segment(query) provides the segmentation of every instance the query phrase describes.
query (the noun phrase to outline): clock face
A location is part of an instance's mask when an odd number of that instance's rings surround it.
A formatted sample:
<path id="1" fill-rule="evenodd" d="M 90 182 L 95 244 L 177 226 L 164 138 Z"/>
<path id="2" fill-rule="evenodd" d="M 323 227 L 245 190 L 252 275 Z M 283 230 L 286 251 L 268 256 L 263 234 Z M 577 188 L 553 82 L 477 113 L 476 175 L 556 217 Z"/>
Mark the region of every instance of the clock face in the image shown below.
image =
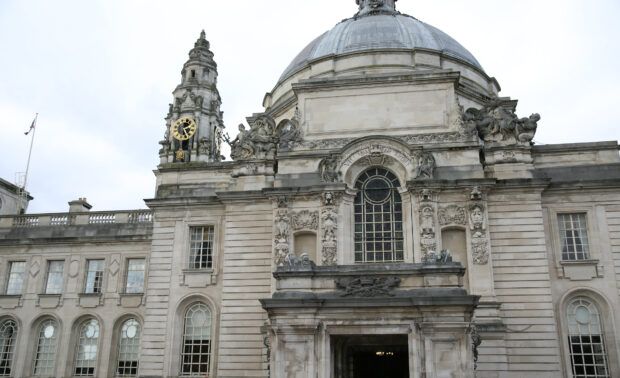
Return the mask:
<path id="1" fill-rule="evenodd" d="M 178 140 L 183 141 L 190 139 L 195 133 L 197 128 L 196 123 L 194 120 L 188 117 L 185 117 L 178 120 L 173 124 L 172 129 L 172 133 L 174 138 Z"/>

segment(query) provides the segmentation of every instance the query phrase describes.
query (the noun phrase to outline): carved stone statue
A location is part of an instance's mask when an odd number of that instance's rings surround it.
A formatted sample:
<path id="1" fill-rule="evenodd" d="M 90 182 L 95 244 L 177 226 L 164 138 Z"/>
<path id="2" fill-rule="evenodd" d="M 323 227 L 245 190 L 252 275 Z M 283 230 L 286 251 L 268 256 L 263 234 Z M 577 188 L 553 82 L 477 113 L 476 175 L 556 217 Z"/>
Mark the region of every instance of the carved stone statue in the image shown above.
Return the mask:
<path id="1" fill-rule="evenodd" d="M 296 119 L 292 119 L 282 126 L 279 133 L 279 149 L 286 151 L 291 150 L 295 144 L 302 141 L 302 132 Z"/>
<path id="2" fill-rule="evenodd" d="M 247 131 L 243 125 L 239 125 L 239 135 L 233 141 L 229 143 L 231 147 L 231 158 L 235 160 L 260 159 L 273 159 L 275 156 L 275 123 L 271 117 L 263 114 L 259 116 L 251 122 L 249 131 Z"/>
<path id="3" fill-rule="evenodd" d="M 429 232 L 434 232 L 434 225 L 433 208 L 429 206 L 424 206 L 421 210 L 420 218 L 421 222 L 421 227 L 423 231 L 424 232 L 431 233 Z"/>
<path id="4" fill-rule="evenodd" d="M 432 179 L 434 175 L 434 171 L 436 166 L 436 161 L 431 153 L 426 152 L 420 154 L 418 158 L 419 163 L 417 168 L 415 178 L 425 178 Z"/>
<path id="5" fill-rule="evenodd" d="M 534 137 L 537 127 L 537 122 L 542 118 L 537 114 L 533 114 L 528 118 L 523 118 L 519 119 L 513 111 L 502 104 L 502 99 L 496 98 L 491 100 L 484 106 L 480 109 L 471 108 L 466 110 L 462 117 L 467 128 L 475 128 L 480 138 L 486 142 L 497 142 L 505 144 L 530 143 Z"/>
<path id="6" fill-rule="evenodd" d="M 322 247 L 322 261 L 323 265 L 336 265 L 337 239 L 336 240 L 337 225 L 337 212 L 332 208 L 327 208 L 322 211 L 321 216 L 321 221 L 322 231 L 321 235 Z"/>
<path id="7" fill-rule="evenodd" d="M 319 170 L 320 176 L 322 181 L 328 183 L 339 182 L 339 173 L 337 170 L 338 160 L 335 156 L 331 156 L 322 160 L 319 165 Z"/>

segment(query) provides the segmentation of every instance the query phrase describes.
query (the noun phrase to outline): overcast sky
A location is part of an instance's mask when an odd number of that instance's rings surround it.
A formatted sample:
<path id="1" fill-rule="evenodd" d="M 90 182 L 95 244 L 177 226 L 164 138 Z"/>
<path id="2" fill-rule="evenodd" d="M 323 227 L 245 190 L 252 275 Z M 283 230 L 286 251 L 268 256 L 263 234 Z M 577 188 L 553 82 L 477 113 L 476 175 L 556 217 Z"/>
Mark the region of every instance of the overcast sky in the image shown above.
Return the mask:
<path id="1" fill-rule="evenodd" d="M 308 42 L 356 12 L 355 0 L 225 0 L 177 1 L 131 0 L 69 1 L 61 0 L 0 0 L 0 149 L 0 177 L 13 182 L 16 172 L 25 171 L 29 140 L 25 134 L 36 112 L 40 113 L 27 188 L 36 199 L 30 204 L 29 213 L 66 212 L 70 200 L 87 197 L 94 211 L 145 208 L 143 199 L 153 197 L 155 180 L 152 170 L 158 165 L 158 142 L 164 135 L 164 120 L 175 86 L 179 84 L 181 68 L 201 30 L 205 30 L 219 69 L 218 88 L 222 98 L 225 124 L 232 137 L 246 116 L 262 111 L 262 96 L 273 88 L 283 70 Z M 545 144 L 619 139 L 620 71 L 620 0 L 437 0 L 427 1 L 399 0 L 397 9 L 445 31 L 473 53 L 489 75 L 497 78 L 502 88 L 501 95 L 520 100 L 517 113 L 523 117 L 538 111 L 542 116 L 536 141 Z"/>

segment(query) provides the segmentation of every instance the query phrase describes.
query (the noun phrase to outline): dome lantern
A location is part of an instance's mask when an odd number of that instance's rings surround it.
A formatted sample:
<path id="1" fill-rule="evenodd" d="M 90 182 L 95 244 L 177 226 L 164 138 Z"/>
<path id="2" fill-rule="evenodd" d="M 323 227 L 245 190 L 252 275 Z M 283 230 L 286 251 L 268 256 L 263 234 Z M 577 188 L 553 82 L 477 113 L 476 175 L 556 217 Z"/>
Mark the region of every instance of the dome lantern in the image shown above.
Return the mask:
<path id="1" fill-rule="evenodd" d="M 355 0 L 359 7 L 359 12 L 355 15 L 358 17 L 375 14 L 396 14 L 395 3 L 398 0 Z"/>

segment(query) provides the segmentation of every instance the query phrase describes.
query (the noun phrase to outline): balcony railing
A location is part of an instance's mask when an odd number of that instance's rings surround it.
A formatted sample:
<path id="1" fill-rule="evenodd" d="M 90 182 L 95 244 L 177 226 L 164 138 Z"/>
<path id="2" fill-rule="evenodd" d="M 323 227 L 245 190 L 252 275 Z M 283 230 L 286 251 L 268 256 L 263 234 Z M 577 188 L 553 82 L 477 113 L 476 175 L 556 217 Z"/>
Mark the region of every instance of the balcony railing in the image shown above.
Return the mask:
<path id="1" fill-rule="evenodd" d="M 8 216 L 0 216 L 0 228 L 30 228 L 46 226 L 59 227 L 78 225 L 94 225 L 117 224 L 151 224 L 153 220 L 152 212 L 148 210 L 132 210 L 129 211 L 95 212 L 73 213 L 43 214 Z"/>

